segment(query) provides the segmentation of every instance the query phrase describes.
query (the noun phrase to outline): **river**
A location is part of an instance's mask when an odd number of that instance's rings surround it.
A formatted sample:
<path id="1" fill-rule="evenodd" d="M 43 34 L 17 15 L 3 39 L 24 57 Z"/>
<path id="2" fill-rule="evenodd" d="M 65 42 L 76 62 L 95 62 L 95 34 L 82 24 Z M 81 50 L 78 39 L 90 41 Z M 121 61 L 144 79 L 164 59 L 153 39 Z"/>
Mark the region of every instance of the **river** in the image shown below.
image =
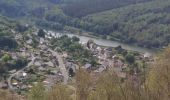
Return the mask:
<path id="1" fill-rule="evenodd" d="M 153 50 L 149 49 L 140 47 L 127 44 L 121 43 L 116 41 L 112 41 L 103 39 L 90 37 L 77 35 L 76 34 L 64 33 L 60 33 L 49 31 L 48 30 L 48 34 L 50 34 L 55 37 L 60 37 L 62 35 L 68 35 L 70 37 L 76 36 L 77 37 L 81 40 L 79 41 L 83 43 L 87 43 L 87 41 L 91 39 L 92 40 L 97 44 L 102 46 L 115 47 L 119 46 L 119 45 L 124 49 L 128 50 L 135 51 L 142 53 L 154 54 L 156 52 Z"/>

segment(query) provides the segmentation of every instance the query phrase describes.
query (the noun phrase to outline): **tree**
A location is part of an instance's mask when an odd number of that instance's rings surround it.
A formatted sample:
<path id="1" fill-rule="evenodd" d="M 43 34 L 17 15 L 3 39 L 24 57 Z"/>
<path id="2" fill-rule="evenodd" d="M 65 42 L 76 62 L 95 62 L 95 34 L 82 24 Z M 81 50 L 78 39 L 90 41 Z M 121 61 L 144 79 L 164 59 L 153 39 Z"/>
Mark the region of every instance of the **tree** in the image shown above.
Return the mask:
<path id="1" fill-rule="evenodd" d="M 126 61 L 130 63 L 131 64 L 135 62 L 135 58 L 133 54 L 132 53 L 128 53 L 126 56 Z"/>
<path id="2" fill-rule="evenodd" d="M 79 69 L 79 70 L 76 74 L 76 90 L 77 88 L 76 93 L 76 100 L 87 100 L 87 98 L 89 94 L 90 90 L 91 82 L 90 74 L 85 70 L 83 69 Z"/>
<path id="3" fill-rule="evenodd" d="M 169 57 L 170 52 L 170 48 L 169 48 L 165 50 L 164 53 L 161 54 L 154 63 L 150 72 L 149 73 L 148 78 L 146 83 L 147 85 L 147 87 L 155 97 L 159 100 L 170 100 L 170 55 Z"/>
<path id="4" fill-rule="evenodd" d="M 5 49 L 5 48 L 9 49 L 13 49 L 17 48 L 18 45 L 16 41 L 13 39 L 9 37 L 0 37 L 0 49 Z"/>
<path id="5" fill-rule="evenodd" d="M 95 58 L 93 58 L 90 62 L 92 66 L 92 67 L 96 67 L 97 63 L 98 64 Z"/>
<path id="6" fill-rule="evenodd" d="M 74 36 L 72 38 L 73 43 L 74 42 L 79 42 L 80 40 L 78 37 Z"/>
<path id="7" fill-rule="evenodd" d="M 4 62 L 8 62 L 11 58 L 11 56 L 7 54 L 4 54 L 2 58 L 1 58 Z"/>
<path id="8" fill-rule="evenodd" d="M 71 67 L 69 70 L 69 76 L 73 77 L 75 74 L 75 73 Z"/>
<path id="9" fill-rule="evenodd" d="M 45 38 L 45 34 L 46 34 L 43 29 L 40 29 L 38 32 L 38 36 L 44 38 Z"/>
<path id="10" fill-rule="evenodd" d="M 0 90 L 0 100 L 21 100 L 21 98 L 19 98 L 19 96 L 15 94 L 13 94 L 6 90 Z"/>
<path id="11" fill-rule="evenodd" d="M 118 86 L 122 84 L 120 83 L 118 77 L 114 74 L 116 73 L 110 72 L 106 72 L 108 73 L 103 73 L 103 75 L 99 76 L 99 79 L 98 79 L 96 87 L 96 91 L 92 92 L 95 93 L 96 97 L 95 96 L 96 100 L 121 100 L 120 98 L 119 89 L 121 88 Z"/>
<path id="12" fill-rule="evenodd" d="M 28 95 L 29 100 L 46 100 L 47 95 L 46 94 L 45 89 L 43 85 L 44 84 L 39 83 L 35 85 L 34 85 L 30 91 Z"/>
<path id="13" fill-rule="evenodd" d="M 21 25 L 20 23 L 17 23 L 16 27 L 16 31 L 20 32 L 24 32 L 28 30 L 29 28 L 29 27 L 25 25 Z"/>
<path id="14" fill-rule="evenodd" d="M 56 86 L 49 91 L 48 96 L 48 100 L 71 100 L 70 97 L 69 93 L 69 89 L 64 85 L 60 84 L 57 84 Z"/>
<path id="15" fill-rule="evenodd" d="M 16 67 L 18 69 L 23 67 L 27 64 L 27 60 L 23 58 L 20 58 L 16 60 L 15 68 Z"/>

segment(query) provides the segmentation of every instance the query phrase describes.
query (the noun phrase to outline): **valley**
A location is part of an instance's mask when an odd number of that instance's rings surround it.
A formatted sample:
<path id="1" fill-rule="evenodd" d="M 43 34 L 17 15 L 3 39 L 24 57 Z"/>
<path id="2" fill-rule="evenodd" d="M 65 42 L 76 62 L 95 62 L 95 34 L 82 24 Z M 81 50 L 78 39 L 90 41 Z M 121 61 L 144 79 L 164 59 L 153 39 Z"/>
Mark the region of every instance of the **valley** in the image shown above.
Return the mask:
<path id="1" fill-rule="evenodd" d="M 0 100 L 170 100 L 170 70 L 170 56 L 169 58 L 170 50 L 170 0 L 0 0 Z"/>
<path id="2" fill-rule="evenodd" d="M 2 5 L 1 13 L 3 16 L 7 16 L 14 19 L 18 20 L 22 23 L 28 23 L 43 28 L 58 31 L 68 30 L 74 33 L 91 32 L 91 35 L 114 41 L 117 41 L 142 47 L 149 48 L 161 48 L 165 47 L 169 45 L 169 33 L 168 35 L 169 29 L 169 8 L 170 4 L 169 0 L 154 0 L 120 0 L 122 1 L 110 0 L 105 1 L 101 0 L 90 1 L 78 0 L 73 0 L 69 1 L 65 0 L 58 0 L 57 2 L 51 1 L 42 0 L 34 1 L 30 1 L 12 0 L 9 2 L 2 0 L 0 4 L 7 6 L 3 7 Z M 13 15 L 7 15 L 8 9 L 5 7 L 12 8 L 12 5 L 19 8 L 13 8 Z M 97 5 L 96 8 L 92 9 L 93 5 Z M 78 11 L 74 10 L 78 8 Z M 42 2 L 44 3 L 37 3 Z M 102 5 L 104 6 L 99 6 Z"/>
<path id="3" fill-rule="evenodd" d="M 4 64 L 8 67 L 10 66 L 7 64 L 15 65 L 15 61 L 18 61 L 21 57 L 21 59 L 25 59 L 25 63 L 19 62 L 21 68 L 15 69 L 16 68 L 10 69 L 4 69 L 1 67 L 0 71 L 4 70 L 3 75 L 0 82 L 2 84 L 1 87 L 3 89 L 8 89 L 20 95 L 26 95 L 30 89 L 32 89 L 34 85 L 38 84 L 40 81 L 46 89 L 50 89 L 56 84 L 62 83 L 69 86 L 69 87 L 76 88 L 74 85 L 75 84 L 75 75 L 77 71 L 81 68 L 89 71 L 95 75 L 99 75 L 105 72 L 114 70 L 117 75 L 123 80 L 131 76 L 135 73 L 138 74 L 140 73 L 143 74 L 143 70 L 146 63 L 153 63 L 153 54 L 148 51 L 150 50 L 132 47 L 128 45 L 122 44 L 115 42 L 109 41 L 93 38 L 71 34 L 67 34 L 44 30 L 27 26 L 27 30 L 22 33 L 18 32 L 15 29 L 11 32 L 14 36 L 14 38 L 18 45 L 17 49 L 11 50 L 0 50 L 1 54 L 0 59 L 1 57 L 0 63 Z M 134 69 L 136 71 L 130 74 L 129 70 L 133 71 Z M 138 72 L 135 68 L 140 68 L 137 70 L 142 72 Z M 129 66 L 134 66 L 132 68 Z"/>

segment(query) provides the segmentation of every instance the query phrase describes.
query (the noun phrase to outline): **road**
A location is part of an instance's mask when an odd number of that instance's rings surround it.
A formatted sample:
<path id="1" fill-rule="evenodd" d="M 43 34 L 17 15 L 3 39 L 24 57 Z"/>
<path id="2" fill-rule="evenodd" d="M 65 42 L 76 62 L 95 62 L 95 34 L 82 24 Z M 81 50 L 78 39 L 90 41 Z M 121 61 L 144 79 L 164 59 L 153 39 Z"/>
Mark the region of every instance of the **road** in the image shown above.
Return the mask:
<path id="1" fill-rule="evenodd" d="M 63 80 L 64 84 L 67 84 L 69 78 L 67 70 L 63 61 L 62 57 L 59 53 L 52 50 L 53 49 L 48 49 L 52 54 L 58 58 L 59 65 L 60 71 L 61 71 L 64 78 L 64 82 Z"/>
<path id="2" fill-rule="evenodd" d="M 63 83 L 66 84 L 67 84 L 69 78 L 68 73 L 65 66 L 62 56 L 57 52 L 53 51 L 55 50 L 49 49 L 48 49 L 52 54 L 58 58 L 59 65 L 60 71 L 61 71 L 64 78 Z M 12 78 L 16 75 L 23 71 L 25 70 L 23 69 L 29 68 L 32 64 L 33 66 L 33 64 L 35 60 L 37 58 L 32 55 L 32 59 L 27 65 L 26 67 L 25 65 L 25 67 L 10 75 L 11 76 L 7 79 L 8 85 L 10 90 L 14 90 L 14 89 L 11 82 Z"/>
<path id="3" fill-rule="evenodd" d="M 23 71 L 24 71 L 24 69 L 28 68 L 32 65 L 33 65 L 34 62 L 36 58 L 33 56 L 32 55 L 32 60 L 27 64 L 28 65 L 23 68 L 12 74 L 10 76 L 7 81 L 8 83 L 9 89 L 12 90 L 14 89 L 11 82 L 12 78 L 16 75 Z"/>

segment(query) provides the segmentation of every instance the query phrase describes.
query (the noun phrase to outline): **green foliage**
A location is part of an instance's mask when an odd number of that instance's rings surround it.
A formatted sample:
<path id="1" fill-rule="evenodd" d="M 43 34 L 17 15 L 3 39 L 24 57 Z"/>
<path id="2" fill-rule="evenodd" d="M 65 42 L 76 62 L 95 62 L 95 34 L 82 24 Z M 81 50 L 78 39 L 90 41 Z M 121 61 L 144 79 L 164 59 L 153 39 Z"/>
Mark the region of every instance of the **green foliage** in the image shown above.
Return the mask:
<path id="1" fill-rule="evenodd" d="M 170 29 L 170 16 L 169 12 L 170 0 L 56 0 L 58 1 L 52 0 L 1 0 L 0 2 L 1 14 L 13 18 L 27 19 L 28 20 L 34 21 L 37 26 L 44 28 L 58 30 L 62 30 L 69 26 L 74 27 L 88 31 L 93 32 L 95 36 L 103 35 L 100 37 L 106 38 L 108 34 L 110 39 L 127 43 L 132 44 L 136 44 L 139 46 L 150 48 L 158 48 L 166 46 L 170 43 L 170 37 L 169 33 Z M 5 32 L 0 32 L 0 36 L 9 33 Z M 51 9 L 45 9 L 49 7 Z"/>
<path id="2" fill-rule="evenodd" d="M 126 61 L 130 63 L 131 64 L 135 62 L 135 58 L 133 54 L 132 53 L 128 53 L 126 56 Z"/>
<path id="3" fill-rule="evenodd" d="M 80 40 L 76 37 L 69 38 L 69 37 L 65 35 L 63 36 L 59 37 L 61 38 L 53 39 L 51 42 L 52 46 L 53 44 L 53 48 L 59 47 L 60 49 L 61 47 L 61 51 L 67 51 L 69 54 L 69 58 L 74 60 L 77 61 L 81 62 L 81 64 L 85 64 L 87 62 L 92 63 L 90 62 L 94 60 L 92 59 L 96 59 L 92 56 L 91 52 L 86 49 L 80 44 L 78 43 L 79 41 Z"/>
<path id="4" fill-rule="evenodd" d="M 49 91 L 48 96 L 48 100 L 72 100 L 69 95 L 69 93 L 70 95 L 69 90 L 66 85 L 58 84 L 56 86 Z"/>
<path id="5" fill-rule="evenodd" d="M 15 25 L 14 21 L 10 20 L 5 17 L 0 16 L 0 37 L 7 36 L 12 36 L 11 31 L 11 29 L 14 29 Z"/>
<path id="6" fill-rule="evenodd" d="M 10 38 L 11 37 L 0 37 L 0 48 L 3 49 L 13 49 L 17 48 L 18 44 L 15 40 Z"/>
<path id="7" fill-rule="evenodd" d="M 25 67 L 27 63 L 27 59 L 23 58 L 20 58 L 16 60 L 15 59 L 12 65 L 12 68 L 10 69 L 20 69 L 24 67 L 24 65 Z"/>
<path id="8" fill-rule="evenodd" d="M 136 3 L 141 2 L 152 1 L 150 0 L 68 0 L 72 2 L 66 3 L 66 4 L 63 8 L 64 12 L 69 15 L 72 16 L 77 17 L 81 17 L 85 16 L 89 14 L 103 11 L 111 9 L 118 8 L 124 6 L 125 6 Z"/>
<path id="9" fill-rule="evenodd" d="M 38 32 L 38 36 L 44 38 L 45 38 L 45 34 L 47 34 L 42 30 L 44 29 L 40 29 Z"/>
<path id="10" fill-rule="evenodd" d="M 46 95 L 45 89 L 43 85 L 44 84 L 39 83 L 34 86 L 33 87 L 29 93 L 28 96 L 29 96 L 29 100 L 47 100 L 44 98 L 48 97 Z"/>
<path id="11" fill-rule="evenodd" d="M 72 38 L 73 43 L 74 42 L 79 42 L 80 40 L 78 37 L 74 36 Z"/>
<path id="12" fill-rule="evenodd" d="M 155 94 L 155 98 L 157 98 L 157 100 L 166 100 L 170 99 L 170 89 L 169 85 L 170 81 L 169 78 L 170 80 L 170 74 L 169 76 L 170 72 L 170 58 L 169 54 L 170 52 L 170 48 L 166 48 L 168 49 L 165 49 L 163 53 L 160 54 L 154 62 L 154 63 L 151 68 L 151 69 L 147 78 L 146 84 L 148 87 L 149 91 L 153 94 Z"/>
<path id="13" fill-rule="evenodd" d="M 17 22 L 16 29 L 15 30 L 19 32 L 24 32 L 28 30 L 28 27 L 24 25 L 22 25 L 18 23 Z"/>
<path id="14" fill-rule="evenodd" d="M 1 59 L 5 62 L 8 62 L 11 58 L 11 56 L 7 54 L 4 54 Z"/>
<path id="15" fill-rule="evenodd" d="M 168 45 L 170 41 L 169 40 L 169 30 L 169 25 L 170 25 L 169 21 L 170 17 L 169 10 L 170 2 L 167 0 L 155 0 L 153 1 L 144 3 L 140 3 L 131 5 L 125 7 L 121 7 L 116 9 L 106 11 L 94 14 L 89 15 L 82 18 L 87 30 L 87 27 L 94 27 L 88 31 L 92 31 L 103 35 L 109 34 L 113 39 L 118 37 L 119 41 L 120 41 L 128 43 L 137 44 L 140 46 L 142 46 L 150 48 L 157 48 Z"/>

